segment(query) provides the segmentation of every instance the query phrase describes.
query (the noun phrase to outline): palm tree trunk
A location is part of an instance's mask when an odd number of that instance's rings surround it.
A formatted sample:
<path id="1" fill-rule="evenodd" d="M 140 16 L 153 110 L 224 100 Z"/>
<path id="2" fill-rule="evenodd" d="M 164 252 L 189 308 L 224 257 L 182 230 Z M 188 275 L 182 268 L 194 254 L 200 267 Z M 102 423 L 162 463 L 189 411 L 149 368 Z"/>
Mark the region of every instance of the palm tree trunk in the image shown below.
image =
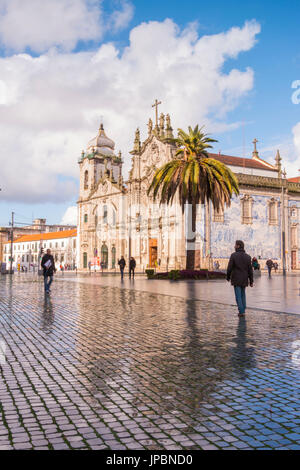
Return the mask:
<path id="1" fill-rule="evenodd" d="M 187 239 L 186 268 L 188 270 L 194 270 L 195 268 L 195 255 L 196 233 L 196 204 L 191 202 L 188 206 L 188 224 Z M 192 233 L 189 233 L 191 229 Z"/>

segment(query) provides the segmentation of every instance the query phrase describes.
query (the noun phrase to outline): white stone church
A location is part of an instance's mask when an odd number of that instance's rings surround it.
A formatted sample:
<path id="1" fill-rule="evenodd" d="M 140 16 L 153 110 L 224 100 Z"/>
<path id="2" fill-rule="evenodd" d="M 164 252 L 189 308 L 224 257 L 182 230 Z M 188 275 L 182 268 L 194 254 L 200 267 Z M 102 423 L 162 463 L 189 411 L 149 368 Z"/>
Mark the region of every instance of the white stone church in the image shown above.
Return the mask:
<path id="1" fill-rule="evenodd" d="M 161 114 L 154 127 L 150 118 L 148 125 L 148 138 L 141 143 L 139 128 L 136 132 L 132 154 L 132 164 L 128 181 L 124 182 L 122 174 L 122 154 L 115 155 L 115 143 L 106 135 L 102 123 L 96 137 L 90 141 L 85 152 L 83 151 L 79 160 L 80 174 L 80 191 L 78 203 L 78 269 L 99 269 L 100 263 L 104 269 L 113 270 L 117 268 L 117 261 L 123 254 L 127 263 L 130 256 L 135 257 L 138 271 L 153 267 L 161 270 L 184 269 L 186 261 L 186 219 L 176 201 L 169 207 L 160 206 L 146 195 L 155 170 L 174 157 L 176 149 L 172 141 L 173 137 L 170 116 Z M 256 256 L 264 267 L 266 259 L 271 258 L 287 269 L 300 269 L 300 181 L 297 177 L 288 181 L 282 169 L 281 157 L 278 151 L 273 166 L 259 157 L 255 138 L 252 158 L 243 158 L 211 153 L 212 157 L 227 164 L 237 176 L 240 187 L 240 195 L 233 198 L 231 206 L 221 213 L 216 213 L 210 205 L 199 206 L 197 219 L 196 268 L 203 267 L 212 268 L 217 260 L 221 268 L 225 268 L 236 238 L 244 240 L 247 252 L 252 256 Z"/>

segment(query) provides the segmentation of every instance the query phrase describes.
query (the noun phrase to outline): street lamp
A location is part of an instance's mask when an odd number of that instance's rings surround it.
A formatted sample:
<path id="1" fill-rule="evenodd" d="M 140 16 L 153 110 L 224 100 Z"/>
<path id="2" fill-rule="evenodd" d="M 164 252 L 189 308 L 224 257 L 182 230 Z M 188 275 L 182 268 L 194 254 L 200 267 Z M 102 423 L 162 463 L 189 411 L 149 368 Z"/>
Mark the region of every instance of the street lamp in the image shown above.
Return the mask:
<path id="1" fill-rule="evenodd" d="M 285 228 L 286 230 L 285 224 L 286 226 L 285 215 L 285 194 L 284 194 L 286 186 L 286 179 L 285 181 L 286 176 L 286 172 L 284 171 L 282 175 L 281 181 L 282 185 L 281 190 L 281 194 L 282 214 L 281 226 L 282 234 L 282 260 L 283 276 L 286 276 L 286 233 Z"/>
<path id="2" fill-rule="evenodd" d="M 129 210 L 129 244 L 128 251 L 129 261 L 131 257 L 131 200 L 132 194 L 131 189 L 132 191 L 132 185 L 130 180 L 130 193 Z"/>
<path id="3" fill-rule="evenodd" d="M 10 224 L 12 228 L 11 229 L 11 248 L 10 265 L 10 274 L 14 273 L 13 272 L 13 240 L 14 221 L 14 212 L 12 212 L 12 218 Z"/>

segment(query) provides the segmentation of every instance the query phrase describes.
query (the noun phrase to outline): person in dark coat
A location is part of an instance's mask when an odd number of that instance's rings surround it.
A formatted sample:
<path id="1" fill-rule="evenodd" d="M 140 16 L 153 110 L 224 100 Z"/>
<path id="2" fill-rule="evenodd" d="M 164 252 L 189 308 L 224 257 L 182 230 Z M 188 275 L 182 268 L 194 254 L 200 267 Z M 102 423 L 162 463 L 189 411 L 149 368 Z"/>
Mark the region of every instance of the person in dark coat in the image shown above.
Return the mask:
<path id="1" fill-rule="evenodd" d="M 50 287 L 53 281 L 53 276 L 56 271 L 54 259 L 52 255 L 51 254 L 51 250 L 49 249 L 48 248 L 46 253 L 43 257 L 41 263 L 41 265 L 43 269 L 44 283 L 45 291 L 48 295 L 50 292 Z M 48 280 L 49 277 L 49 282 Z"/>
<path id="2" fill-rule="evenodd" d="M 235 244 L 235 252 L 231 255 L 228 266 L 227 271 L 227 281 L 231 281 L 231 284 L 234 286 L 235 296 L 239 312 L 239 316 L 243 317 L 245 313 L 246 307 L 246 289 L 250 281 L 250 286 L 253 287 L 253 270 L 251 261 L 251 257 L 245 252 L 244 247 L 244 242 L 238 239 Z"/>
<path id="3" fill-rule="evenodd" d="M 119 268 L 120 266 L 121 280 L 123 280 L 124 275 L 124 271 L 126 264 L 126 260 L 125 262 L 124 256 L 121 256 L 121 258 L 118 262 Z"/>
<path id="4" fill-rule="evenodd" d="M 130 257 L 129 266 L 129 277 L 131 280 L 131 272 L 134 280 L 134 275 L 135 271 L 136 263 L 135 259 L 132 257 Z"/>
<path id="5" fill-rule="evenodd" d="M 274 265 L 274 264 L 272 259 L 268 259 L 266 263 L 268 271 L 268 272 L 269 277 L 271 277 L 271 272 Z"/>

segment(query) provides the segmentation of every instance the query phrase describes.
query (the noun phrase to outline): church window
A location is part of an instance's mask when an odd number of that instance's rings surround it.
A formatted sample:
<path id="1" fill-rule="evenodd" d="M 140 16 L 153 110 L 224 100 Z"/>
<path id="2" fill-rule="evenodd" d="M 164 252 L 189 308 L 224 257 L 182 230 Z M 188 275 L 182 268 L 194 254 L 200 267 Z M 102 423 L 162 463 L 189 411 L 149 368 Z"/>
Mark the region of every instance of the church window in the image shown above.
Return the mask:
<path id="1" fill-rule="evenodd" d="M 291 244 L 293 248 L 298 246 L 298 227 L 296 226 L 292 226 L 291 229 Z"/>
<path id="2" fill-rule="evenodd" d="M 247 195 L 246 195 L 241 199 L 242 205 L 242 224 L 252 224 L 252 213 L 253 199 L 251 196 Z"/>
<path id="3" fill-rule="evenodd" d="M 213 218 L 213 222 L 220 223 L 224 223 L 224 209 L 221 208 L 221 207 L 217 210 L 218 209 L 214 209 Z"/>
<path id="4" fill-rule="evenodd" d="M 108 221 L 108 216 L 107 205 L 104 205 L 103 210 L 103 222 L 105 225 Z"/>
<path id="5" fill-rule="evenodd" d="M 115 210 L 113 210 L 112 215 L 112 225 L 115 226 L 116 226 L 116 214 Z"/>
<path id="6" fill-rule="evenodd" d="M 296 218 L 297 216 L 297 207 L 292 207 L 291 210 L 291 216 L 292 218 Z"/>
<path id="7" fill-rule="evenodd" d="M 86 170 L 84 174 L 84 188 L 85 190 L 88 189 L 88 170 Z"/>
<path id="8" fill-rule="evenodd" d="M 273 198 L 269 201 L 268 202 L 268 213 L 269 225 L 277 225 L 278 223 L 278 212 L 277 208 L 278 204 L 276 200 Z"/>
<path id="9" fill-rule="evenodd" d="M 88 214 L 84 214 L 84 223 L 87 223 L 88 221 Z"/>
<path id="10" fill-rule="evenodd" d="M 97 228 L 98 222 L 98 216 L 96 213 L 95 218 L 95 225 Z"/>

